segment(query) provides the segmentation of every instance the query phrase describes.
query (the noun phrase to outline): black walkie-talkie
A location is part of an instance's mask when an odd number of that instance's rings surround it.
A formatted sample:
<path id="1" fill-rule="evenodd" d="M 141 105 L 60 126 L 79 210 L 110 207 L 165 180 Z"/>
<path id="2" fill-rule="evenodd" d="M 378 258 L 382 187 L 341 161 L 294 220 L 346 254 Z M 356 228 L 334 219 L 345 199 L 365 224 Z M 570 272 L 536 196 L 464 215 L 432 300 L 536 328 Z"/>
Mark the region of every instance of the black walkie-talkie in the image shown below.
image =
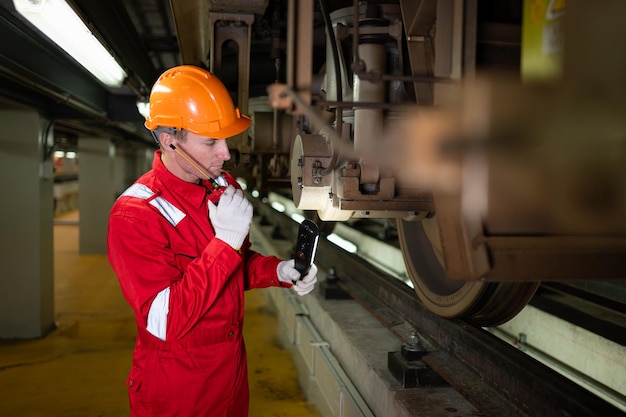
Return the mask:
<path id="1" fill-rule="evenodd" d="M 294 257 L 295 263 L 295 269 L 299 271 L 302 278 L 308 272 L 313 261 L 317 247 L 319 235 L 319 229 L 316 223 L 305 218 L 300 225 L 296 245 Z"/>

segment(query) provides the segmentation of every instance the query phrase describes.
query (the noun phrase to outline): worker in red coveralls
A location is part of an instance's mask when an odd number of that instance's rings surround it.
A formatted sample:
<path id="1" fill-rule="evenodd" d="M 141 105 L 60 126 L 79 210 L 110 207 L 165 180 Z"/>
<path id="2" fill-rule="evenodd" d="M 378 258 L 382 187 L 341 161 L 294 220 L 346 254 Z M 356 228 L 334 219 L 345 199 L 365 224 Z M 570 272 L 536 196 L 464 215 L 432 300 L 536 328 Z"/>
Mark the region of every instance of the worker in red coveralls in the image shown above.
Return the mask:
<path id="1" fill-rule="evenodd" d="M 152 88 L 150 99 L 150 112 L 145 124 L 161 147 L 155 153 L 152 169 L 142 176 L 117 199 L 110 213 L 108 236 L 108 255 L 125 297 L 135 313 L 138 334 L 128 381 L 131 416 L 240 417 L 248 415 L 249 396 L 246 355 L 242 334 L 244 307 L 244 290 L 274 286 L 291 287 L 300 295 L 309 294 L 317 281 L 315 264 L 303 278 L 295 268 L 293 260 L 283 261 L 273 256 L 263 256 L 251 250 L 248 236 L 252 218 L 252 207 L 231 175 L 222 171 L 223 162 L 231 159 L 225 139 L 248 129 L 251 119 L 239 113 L 222 82 L 206 70 L 192 66 L 178 66 L 165 71 Z"/>

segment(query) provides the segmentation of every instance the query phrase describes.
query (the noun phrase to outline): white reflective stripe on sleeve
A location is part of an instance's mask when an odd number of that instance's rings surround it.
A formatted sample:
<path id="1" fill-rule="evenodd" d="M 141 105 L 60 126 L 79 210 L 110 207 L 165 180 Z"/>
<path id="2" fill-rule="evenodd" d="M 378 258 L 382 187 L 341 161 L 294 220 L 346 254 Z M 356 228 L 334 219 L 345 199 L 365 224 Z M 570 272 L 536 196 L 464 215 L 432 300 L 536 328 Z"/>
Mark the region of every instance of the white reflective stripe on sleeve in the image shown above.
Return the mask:
<path id="1" fill-rule="evenodd" d="M 159 196 L 149 202 L 150 204 L 159 210 L 162 215 L 175 227 L 186 215 L 182 211 L 162 197 Z M 149 199 L 155 194 L 151 189 L 143 184 L 136 183 L 127 189 L 120 197 L 125 196 L 134 197 L 142 199 Z"/>
<path id="2" fill-rule="evenodd" d="M 150 204 L 158 209 L 165 218 L 174 226 L 175 226 L 185 217 L 185 213 L 184 213 L 176 207 L 163 198 L 161 197 L 157 197 L 149 202 Z"/>
<path id="3" fill-rule="evenodd" d="M 169 302 L 170 288 L 168 287 L 157 294 L 151 305 L 148 315 L 147 324 L 147 331 L 156 337 L 164 341 L 166 340 L 167 320 L 169 309 Z"/>

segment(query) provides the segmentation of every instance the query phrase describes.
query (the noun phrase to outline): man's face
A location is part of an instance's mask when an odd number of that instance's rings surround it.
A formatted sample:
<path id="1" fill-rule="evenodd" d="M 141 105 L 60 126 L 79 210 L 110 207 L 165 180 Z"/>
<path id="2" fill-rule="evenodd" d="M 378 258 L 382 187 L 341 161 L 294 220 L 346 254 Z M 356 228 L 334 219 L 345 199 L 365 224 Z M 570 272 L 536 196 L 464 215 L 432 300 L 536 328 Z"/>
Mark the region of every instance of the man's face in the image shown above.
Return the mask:
<path id="1" fill-rule="evenodd" d="M 214 179 L 220 175 L 224 162 L 230 160 L 230 153 L 226 141 L 196 135 L 188 131 L 185 142 L 175 141 L 175 145 L 178 149 L 186 154 L 196 164 L 210 175 Z M 192 164 L 180 155 L 176 155 L 176 161 L 182 172 L 180 176 L 187 181 L 194 182 L 198 179 L 206 179 Z"/>

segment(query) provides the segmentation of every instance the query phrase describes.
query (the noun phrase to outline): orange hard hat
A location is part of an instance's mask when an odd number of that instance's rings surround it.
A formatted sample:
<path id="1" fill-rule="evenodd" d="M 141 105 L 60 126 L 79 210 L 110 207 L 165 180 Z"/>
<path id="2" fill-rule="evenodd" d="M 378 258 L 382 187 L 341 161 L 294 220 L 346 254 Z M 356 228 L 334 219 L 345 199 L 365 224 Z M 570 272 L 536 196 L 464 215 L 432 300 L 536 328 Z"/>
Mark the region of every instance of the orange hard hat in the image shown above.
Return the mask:
<path id="1" fill-rule="evenodd" d="M 151 91 L 149 105 L 149 114 L 146 118 L 145 127 L 151 131 L 160 126 L 184 129 L 198 135 L 218 139 L 225 139 L 240 133 L 249 127 L 251 120 L 246 116 L 241 114 L 238 108 L 234 106 L 233 102 L 224 84 L 215 76 L 208 71 L 196 66 L 185 65 L 170 68 L 162 74 L 154 85 Z"/>

